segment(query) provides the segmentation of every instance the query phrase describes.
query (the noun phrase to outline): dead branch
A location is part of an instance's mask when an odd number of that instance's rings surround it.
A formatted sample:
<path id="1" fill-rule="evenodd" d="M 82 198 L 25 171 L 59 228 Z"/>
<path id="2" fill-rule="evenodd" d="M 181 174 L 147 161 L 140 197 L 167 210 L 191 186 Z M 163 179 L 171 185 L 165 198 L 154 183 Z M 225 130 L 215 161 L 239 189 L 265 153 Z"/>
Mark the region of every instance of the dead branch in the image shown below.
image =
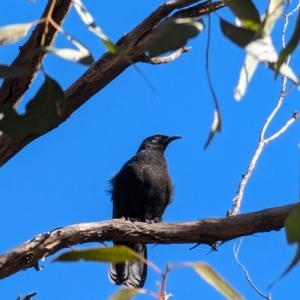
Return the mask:
<path id="1" fill-rule="evenodd" d="M 53 231 L 40 234 L 12 250 L 0 255 L 0 279 L 7 277 L 27 268 L 33 267 L 38 270 L 38 262 L 46 257 L 54 254 L 60 250 L 74 245 L 93 242 L 120 241 L 140 242 L 150 244 L 183 244 L 192 243 L 212 245 L 215 246 L 217 242 L 226 242 L 235 238 L 260 233 L 280 230 L 284 226 L 284 221 L 295 205 L 295 203 L 290 205 L 282 206 L 244 214 L 222 218 L 208 218 L 192 222 L 151 224 L 139 222 L 124 221 L 120 219 L 91 223 L 83 223 L 52 230 Z"/>

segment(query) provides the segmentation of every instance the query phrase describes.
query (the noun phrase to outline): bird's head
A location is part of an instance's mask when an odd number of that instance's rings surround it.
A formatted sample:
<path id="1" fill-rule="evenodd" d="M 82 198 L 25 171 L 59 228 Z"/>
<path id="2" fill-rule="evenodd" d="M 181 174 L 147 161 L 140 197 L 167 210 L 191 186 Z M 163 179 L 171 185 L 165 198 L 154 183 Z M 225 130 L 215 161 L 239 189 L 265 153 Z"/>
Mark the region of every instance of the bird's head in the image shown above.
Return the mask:
<path id="1" fill-rule="evenodd" d="M 167 147 L 169 144 L 171 142 L 177 139 L 182 138 L 181 136 L 169 136 L 158 134 L 145 138 L 142 143 L 137 152 L 137 153 L 143 150 L 148 149 L 156 150 L 160 150 L 164 152 Z"/>

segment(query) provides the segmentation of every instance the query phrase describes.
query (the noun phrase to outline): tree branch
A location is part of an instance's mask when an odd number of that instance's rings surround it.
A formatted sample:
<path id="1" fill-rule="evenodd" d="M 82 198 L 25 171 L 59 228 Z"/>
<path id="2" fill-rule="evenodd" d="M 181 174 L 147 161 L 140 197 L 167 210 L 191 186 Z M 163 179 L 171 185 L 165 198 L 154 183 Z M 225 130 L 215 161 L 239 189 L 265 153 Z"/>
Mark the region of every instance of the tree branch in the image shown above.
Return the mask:
<path id="1" fill-rule="evenodd" d="M 65 115 L 65 120 L 82 105 L 117 77 L 129 66 L 128 62 L 115 55 L 106 53 L 96 62 L 77 80 L 65 91 L 67 100 Z M 123 36 L 116 44 L 136 63 L 144 60 L 144 45 L 148 42 L 152 35 L 152 29 L 162 20 L 175 10 L 187 7 L 194 3 L 201 2 L 198 0 L 173 0 L 165 3 L 160 6 L 135 28 L 129 33 Z M 28 144 L 38 136 L 29 136 L 17 142 L 14 141 L 3 133 L 0 137 L 0 166 L 2 166 Z M 3 103 L 10 103 L 16 105 L 28 88 L 35 75 L 27 79 L 29 80 L 20 91 L 16 97 L 12 97 L 23 78 L 19 80 L 15 79 L 8 81 L 2 86 L 1 95 L 5 95 Z M 221 1 L 210 3 L 208 1 L 182 11 L 185 17 L 194 17 L 213 12 L 225 6 Z M 39 24 L 34 32 L 15 61 L 20 61 L 20 57 L 26 52 L 28 53 L 37 46 L 37 38 L 33 37 L 36 31 L 39 32 L 39 37 L 42 31 Z M 57 5 L 61 4 L 66 9 L 67 5 L 72 0 L 63 0 L 58 1 Z M 38 69 L 40 61 L 32 67 Z M 180 11 L 176 12 L 180 15 Z"/>
<path id="2" fill-rule="evenodd" d="M 44 59 L 45 55 L 38 55 L 25 59 L 31 52 L 40 46 L 42 36 L 45 30 L 45 23 L 37 25 L 27 42 L 22 46 L 20 48 L 20 53 L 12 63 L 11 66 L 24 66 L 32 69 L 32 73 L 28 76 L 10 79 L 4 79 L 3 83 L 0 90 L 0 105 L 6 104 L 10 104 L 15 107 L 17 107 L 23 96 L 30 86 L 37 74 L 43 59 Z M 68 13 L 72 3 L 72 0 L 57 0 L 52 14 L 52 19 L 60 26 Z M 48 46 L 52 44 L 56 38 L 57 32 L 52 26 L 49 26 L 48 32 L 45 38 L 45 42 L 44 46 Z M 52 1 L 49 1 L 41 17 L 42 18 L 46 17 L 49 11 Z"/>
<path id="3" fill-rule="evenodd" d="M 161 57 L 157 57 L 149 58 L 149 57 L 145 55 L 144 59 L 140 61 L 143 62 L 155 65 L 158 64 L 163 64 L 168 63 L 178 58 L 181 54 L 189 52 L 191 49 L 191 47 L 183 47 L 175 51 L 171 54 L 167 56 Z"/>
<path id="4" fill-rule="evenodd" d="M 116 241 L 121 241 L 140 242 L 150 244 L 181 244 L 192 243 L 214 245 L 218 242 L 226 242 L 238 237 L 251 235 L 257 233 L 279 230 L 283 227 L 285 219 L 295 206 L 294 204 L 267 209 L 255 212 L 222 218 L 212 218 L 204 219 L 192 222 L 178 223 L 160 223 L 152 224 L 137 222 L 125 221 L 121 219 L 117 219 L 101 222 L 76 224 L 41 234 L 37 236 L 8 252 L 0 255 L 0 280 L 27 268 L 32 267 L 37 268 L 39 260 L 51 255 L 64 248 L 68 248 L 73 245 L 93 242 Z"/>

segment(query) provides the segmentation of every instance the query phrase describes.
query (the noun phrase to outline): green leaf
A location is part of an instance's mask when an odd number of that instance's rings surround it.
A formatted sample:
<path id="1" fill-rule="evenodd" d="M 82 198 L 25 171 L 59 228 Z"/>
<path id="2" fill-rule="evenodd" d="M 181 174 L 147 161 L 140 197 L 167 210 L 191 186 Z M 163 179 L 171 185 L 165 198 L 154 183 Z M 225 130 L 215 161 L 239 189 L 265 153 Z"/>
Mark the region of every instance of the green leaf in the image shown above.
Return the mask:
<path id="1" fill-rule="evenodd" d="M 293 267 L 296 266 L 297 262 L 298 263 L 300 259 L 300 247 L 298 242 L 298 245 L 296 253 L 292 261 L 288 267 L 285 271 L 281 276 L 281 278 L 285 276 L 288 272 L 290 272 Z"/>
<path id="2" fill-rule="evenodd" d="M 240 27 L 233 25 L 221 18 L 220 19 L 220 26 L 223 33 L 226 37 L 239 46 L 243 48 L 244 48 L 254 39 L 256 32 L 252 30 L 245 28 Z"/>
<path id="3" fill-rule="evenodd" d="M 295 255 L 293 259 L 285 271 L 271 284 L 270 284 L 268 288 L 270 288 L 274 286 L 276 284 L 285 276 L 296 266 L 300 259 L 300 250 L 299 243 L 297 249 L 297 250 Z"/>
<path id="4" fill-rule="evenodd" d="M 291 244 L 297 243 L 297 250 L 295 255 L 293 259 L 287 268 L 269 287 L 270 288 L 273 286 L 293 269 L 299 261 L 300 259 L 300 204 L 299 202 L 286 219 L 284 223 L 285 230 L 287 241 L 290 245 Z"/>
<path id="5" fill-rule="evenodd" d="M 88 12 L 86 8 L 80 0 L 73 0 L 74 7 L 76 10 L 79 16 L 83 22 L 88 28 L 88 29 L 96 35 L 101 39 L 103 44 L 108 51 L 112 54 L 116 54 L 118 51 L 117 47 L 116 47 L 104 33 L 99 26 L 97 26 L 94 19 L 90 13 Z"/>
<path id="6" fill-rule="evenodd" d="M 0 27 L 0 45 L 3 45 L 17 42 L 19 40 L 24 37 L 28 34 L 28 32 L 32 26 L 32 23 L 25 23 L 23 24 L 17 24 L 4 26 Z"/>
<path id="7" fill-rule="evenodd" d="M 17 141 L 18 140 L 27 135 L 31 128 L 28 131 L 28 125 L 26 128 L 25 120 L 23 116 L 19 116 L 15 110 L 10 106 L 6 105 L 4 105 L 4 106 L 0 108 L 0 130 L 9 135 L 12 139 Z"/>
<path id="8" fill-rule="evenodd" d="M 0 77 L 3 78 L 9 79 L 12 78 L 22 77 L 26 76 L 30 74 L 35 70 L 32 69 L 27 67 L 17 66 L 11 66 L 1 65 L 0 63 Z"/>
<path id="9" fill-rule="evenodd" d="M 102 39 L 102 42 L 106 49 L 112 54 L 117 54 L 121 55 L 122 58 L 124 58 L 124 51 L 123 53 L 122 51 L 123 56 L 120 54 L 121 52 L 113 43 L 109 40 Z M 128 61 L 128 57 L 129 58 L 126 54 L 126 58 L 125 61 Z M 132 60 L 130 63 L 132 64 Z"/>
<path id="10" fill-rule="evenodd" d="M 174 51 L 182 47 L 187 43 L 189 39 L 196 37 L 204 29 L 204 25 L 202 21 L 195 21 L 190 18 L 175 18 L 171 17 L 164 20 L 154 29 L 153 38 L 149 41 L 145 47 L 145 51 L 147 51 L 150 57 L 154 57 L 165 53 L 169 51 Z"/>
<path id="11" fill-rule="evenodd" d="M 133 298 L 137 293 L 140 293 L 140 290 L 132 288 L 123 288 L 121 289 L 120 289 L 108 299 L 111 300 L 129 300 Z"/>
<path id="12" fill-rule="evenodd" d="M 298 15 L 296 25 L 293 33 L 291 38 L 285 48 L 285 49 L 282 50 L 279 56 L 276 67 L 276 73 L 277 75 L 281 66 L 289 55 L 293 52 L 298 45 L 299 44 L 300 36 L 300 11 L 298 11 Z"/>
<path id="13" fill-rule="evenodd" d="M 191 263 L 190 266 L 208 283 L 212 286 L 224 296 L 228 299 L 233 300 L 240 300 L 245 299 L 223 278 L 209 265 L 205 263 Z"/>
<path id="14" fill-rule="evenodd" d="M 290 244 L 296 243 L 300 243 L 300 205 L 299 202 L 289 215 L 285 221 L 284 225 L 287 241 Z"/>
<path id="15" fill-rule="evenodd" d="M 43 47 L 39 47 L 37 48 L 28 55 L 25 59 L 37 54 L 51 53 L 63 59 L 72 61 L 80 63 L 86 65 L 91 65 L 94 61 L 93 57 L 91 53 L 86 47 L 73 37 L 67 33 L 62 29 L 60 29 L 60 33 L 61 31 L 71 43 L 75 45 L 78 49 L 79 50 L 70 49 L 66 48 L 64 49 L 60 49 L 50 46 Z"/>
<path id="16" fill-rule="evenodd" d="M 12 138 L 12 139 L 17 140 L 29 135 L 41 135 L 58 126 L 64 118 L 63 113 L 65 105 L 65 96 L 63 91 L 56 81 L 46 75 L 44 84 L 42 86 L 38 91 L 34 98 L 30 100 L 26 106 L 26 113 L 23 115 L 19 115 L 11 106 L 5 105 L 0 108 L 0 130 L 4 132 Z"/>
<path id="17" fill-rule="evenodd" d="M 252 2 L 251 0 L 224 0 L 223 2 L 228 6 L 233 13 L 242 23 L 244 27 L 250 29 L 255 30 L 255 31 L 259 29 L 259 26 L 261 22 L 259 13 L 255 6 Z"/>
<path id="18" fill-rule="evenodd" d="M 114 263 L 123 263 L 126 261 L 132 261 L 137 260 L 138 256 L 134 251 L 127 247 L 123 246 L 113 246 L 115 247 L 97 248 L 90 249 L 84 250 L 75 250 L 66 252 L 57 257 L 52 261 L 78 261 L 82 259 L 86 261 L 111 262 Z"/>

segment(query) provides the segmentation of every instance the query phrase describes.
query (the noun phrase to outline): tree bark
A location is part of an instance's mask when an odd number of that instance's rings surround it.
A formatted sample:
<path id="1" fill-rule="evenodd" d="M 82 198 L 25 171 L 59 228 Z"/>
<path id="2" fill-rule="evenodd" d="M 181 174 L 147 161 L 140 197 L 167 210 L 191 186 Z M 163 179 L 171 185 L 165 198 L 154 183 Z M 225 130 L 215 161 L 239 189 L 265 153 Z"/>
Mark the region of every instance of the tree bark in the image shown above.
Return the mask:
<path id="1" fill-rule="evenodd" d="M 208 218 L 192 222 L 178 223 L 161 223 L 151 224 L 139 222 L 133 222 L 120 219 L 91 223 L 82 223 L 52 230 L 52 231 L 40 234 L 28 241 L 8 252 L 0 255 L 0 280 L 27 268 L 34 267 L 38 270 L 38 262 L 46 257 L 54 254 L 61 249 L 75 245 L 93 242 L 120 241 L 140 242 L 150 244 L 205 244 L 209 245 L 215 249 L 219 242 L 224 243 L 230 240 L 240 237 L 254 234 L 280 230 L 284 225 L 284 221 L 296 204 L 293 204 L 284 206 L 266 209 L 260 211 L 222 218 Z"/>

